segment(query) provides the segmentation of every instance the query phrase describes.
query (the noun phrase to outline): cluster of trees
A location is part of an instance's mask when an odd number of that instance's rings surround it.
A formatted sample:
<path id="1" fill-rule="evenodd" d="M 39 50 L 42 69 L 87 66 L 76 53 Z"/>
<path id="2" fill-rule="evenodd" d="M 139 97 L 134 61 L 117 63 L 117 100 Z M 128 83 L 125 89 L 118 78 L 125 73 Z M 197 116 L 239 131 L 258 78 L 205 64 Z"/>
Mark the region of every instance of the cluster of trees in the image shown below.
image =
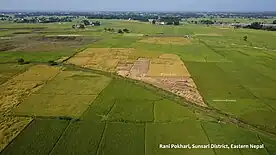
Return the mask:
<path id="1" fill-rule="evenodd" d="M 180 25 L 180 20 L 182 20 L 176 17 L 163 17 L 159 20 L 162 22 L 165 22 L 167 26 L 168 25 Z"/>
<path id="2" fill-rule="evenodd" d="M 264 30 L 271 31 L 276 31 L 276 26 L 274 25 L 266 25 L 262 23 L 258 22 L 253 22 L 252 24 L 244 26 L 243 28 L 256 29 Z"/>
<path id="3" fill-rule="evenodd" d="M 200 20 L 199 23 L 202 24 L 210 25 L 215 24 L 215 22 L 211 20 L 207 20 L 209 19 L 205 20 Z"/>
<path id="4" fill-rule="evenodd" d="M 121 33 L 128 33 L 131 31 L 125 28 L 123 29 L 119 29 L 118 28 L 117 33 L 123 34 Z M 115 32 L 117 31 L 113 28 L 104 28 L 104 31 L 111 32 Z"/>
<path id="5" fill-rule="evenodd" d="M 15 17 L 14 22 L 19 23 L 47 23 L 62 22 L 72 22 L 75 17 L 72 17 L 69 16 L 65 17 L 40 17 L 24 18 L 16 18 Z"/>
<path id="6" fill-rule="evenodd" d="M 99 26 L 102 24 L 100 23 L 102 22 L 98 21 L 93 22 L 95 21 L 90 22 L 89 20 L 82 20 L 81 23 L 82 23 L 86 26 L 92 25 L 90 26 Z"/>

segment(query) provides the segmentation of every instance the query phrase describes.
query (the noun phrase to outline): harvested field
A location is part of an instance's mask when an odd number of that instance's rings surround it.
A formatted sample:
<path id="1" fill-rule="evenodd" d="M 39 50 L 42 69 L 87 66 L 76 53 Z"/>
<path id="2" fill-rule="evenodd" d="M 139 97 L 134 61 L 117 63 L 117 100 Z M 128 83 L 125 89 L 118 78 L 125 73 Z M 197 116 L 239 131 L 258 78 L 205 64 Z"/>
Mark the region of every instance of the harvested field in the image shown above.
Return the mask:
<path id="1" fill-rule="evenodd" d="M 4 149 L 21 131 L 33 120 L 31 118 L 27 118 L 13 117 L 2 117 L 1 115 L 0 120 L 0 151 Z"/>
<path id="2" fill-rule="evenodd" d="M 142 80 L 148 83 L 152 84 L 157 87 L 167 90 L 173 93 L 186 99 L 186 100 L 199 105 L 202 106 L 206 106 L 199 92 L 196 87 L 195 83 L 193 82 L 192 78 L 188 77 L 145 77 L 147 78 L 143 78 Z"/>
<path id="3" fill-rule="evenodd" d="M 149 61 L 148 59 L 140 58 L 139 59 L 135 61 L 130 71 L 130 76 L 140 77 L 144 77 L 147 73 L 149 68 Z"/>
<path id="4" fill-rule="evenodd" d="M 166 44 L 181 45 L 185 45 L 190 43 L 190 40 L 186 38 L 182 37 L 146 37 L 148 38 L 144 38 L 141 40 L 139 41 L 143 43 L 158 44 Z"/>
<path id="5" fill-rule="evenodd" d="M 158 55 L 155 53 L 151 54 L 147 57 L 141 57 L 143 54 L 143 52 L 140 53 L 132 49 L 116 48 L 91 48 L 79 53 L 74 57 L 69 60 L 68 62 L 84 67 L 106 71 L 115 72 L 119 75 L 130 78 L 147 82 L 161 88 L 172 92 L 186 99 L 191 102 L 196 103 L 203 106 L 205 105 L 202 98 L 199 93 L 187 69 L 184 64 L 178 56 L 174 54 L 164 54 Z"/>
<path id="6" fill-rule="evenodd" d="M 177 95 L 182 97 L 191 102 L 202 106 L 206 106 L 196 86 L 187 69 L 184 64 L 178 56 L 173 54 L 164 54 L 159 56 L 159 58 L 149 60 L 144 58 L 140 58 L 133 63 L 135 64 L 127 64 L 129 65 L 120 64 L 117 68 L 117 74 L 126 77 L 134 79 L 139 80 L 152 84 L 157 87 L 167 90 Z"/>
<path id="7" fill-rule="evenodd" d="M 117 72 L 117 74 L 122 76 L 125 77 L 130 75 L 130 71 L 133 65 L 134 64 L 129 64 L 119 63 L 116 68 Z"/>

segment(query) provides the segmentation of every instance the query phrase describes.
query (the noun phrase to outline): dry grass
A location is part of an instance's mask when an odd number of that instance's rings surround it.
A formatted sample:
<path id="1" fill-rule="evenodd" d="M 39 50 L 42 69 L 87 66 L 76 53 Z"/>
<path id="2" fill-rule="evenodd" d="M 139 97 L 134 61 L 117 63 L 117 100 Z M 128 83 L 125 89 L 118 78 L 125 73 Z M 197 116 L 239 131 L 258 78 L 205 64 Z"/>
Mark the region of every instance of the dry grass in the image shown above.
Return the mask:
<path id="1" fill-rule="evenodd" d="M 14 80 L 27 81 L 33 81 L 50 80 L 48 79 L 52 78 L 58 74 L 60 69 L 61 69 L 60 67 L 56 67 L 44 65 L 37 65 L 30 67 L 27 71 L 13 78 Z"/>
<path id="2" fill-rule="evenodd" d="M 190 43 L 191 41 L 189 39 L 182 37 L 146 37 L 148 38 L 144 38 L 141 40 L 139 41 L 145 43 L 158 44 L 166 44 L 181 45 L 185 45 Z"/>
<path id="3" fill-rule="evenodd" d="M 31 118 L 27 118 L 11 117 L 0 117 L 0 151 L 4 149 L 21 131 L 30 123 L 32 119 Z"/>

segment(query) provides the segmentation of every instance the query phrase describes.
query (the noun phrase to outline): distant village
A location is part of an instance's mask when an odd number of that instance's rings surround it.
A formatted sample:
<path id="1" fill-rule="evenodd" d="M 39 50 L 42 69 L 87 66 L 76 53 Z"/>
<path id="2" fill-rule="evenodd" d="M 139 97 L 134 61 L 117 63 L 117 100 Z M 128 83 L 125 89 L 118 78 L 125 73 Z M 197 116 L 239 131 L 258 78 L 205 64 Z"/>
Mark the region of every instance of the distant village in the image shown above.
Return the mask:
<path id="1" fill-rule="evenodd" d="M 187 23 L 192 24 L 203 24 L 209 26 L 209 25 L 228 26 L 232 26 L 235 28 L 241 28 L 258 29 L 272 31 L 276 31 L 276 18 L 275 20 L 276 13 L 217 13 L 216 12 L 210 13 L 181 13 L 155 12 L 90 12 L 72 12 L 68 13 L 60 12 L 8 12 L 2 13 L 0 11 L 0 21 L 6 21 L 18 23 L 52 23 L 57 22 L 60 24 L 67 22 L 74 22 L 79 20 L 77 19 L 85 18 L 81 22 L 72 25 L 72 29 L 82 29 L 86 27 L 101 26 L 99 19 L 107 19 L 132 20 L 143 22 L 148 22 L 154 25 L 179 25 Z M 240 23 L 237 21 L 219 21 L 224 18 L 229 18 L 238 19 L 247 18 L 252 19 L 252 23 Z M 269 19 L 275 19 L 272 23 L 254 22 L 254 19 L 259 19 L 258 21 Z"/>

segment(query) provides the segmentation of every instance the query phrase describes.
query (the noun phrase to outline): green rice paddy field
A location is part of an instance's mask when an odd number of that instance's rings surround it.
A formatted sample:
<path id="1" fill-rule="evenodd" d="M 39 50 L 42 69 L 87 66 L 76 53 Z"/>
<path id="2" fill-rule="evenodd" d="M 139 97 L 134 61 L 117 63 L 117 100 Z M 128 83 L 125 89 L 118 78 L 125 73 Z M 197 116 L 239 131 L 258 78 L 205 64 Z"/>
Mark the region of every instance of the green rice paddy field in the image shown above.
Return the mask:
<path id="1" fill-rule="evenodd" d="M 90 27 L 84 30 L 71 30 L 71 24 L 0 24 L 0 31 L 0 88 L 0 108 L 10 99 L 5 92 L 9 90 L 5 84 L 12 80 L 19 82 L 41 81 L 43 83 L 36 92 L 28 91 L 21 95 L 18 103 L 10 107 L 9 112 L 4 112 L 0 109 L 1 119 L 5 117 L 25 117 L 34 119 L 20 132 L 14 132 L 11 127 L 4 124 L 0 126 L 0 139 L 3 155 L 66 155 L 70 154 L 109 155 L 208 155 L 276 155 L 276 32 L 227 28 L 216 26 L 192 25 L 186 24 L 178 26 L 163 26 L 137 22 L 113 20 L 102 20 L 102 27 Z M 37 64 L 44 65 L 50 60 L 54 61 L 64 58 L 68 58 L 75 53 L 88 48 L 134 48 L 138 51 L 145 51 L 157 53 L 170 53 L 177 54 L 185 64 L 197 86 L 199 91 L 208 107 L 207 108 L 194 105 L 170 93 L 144 83 L 120 77 L 106 72 L 87 69 L 63 63 L 58 64 L 60 68 L 56 72 L 53 77 L 41 80 L 39 74 L 34 74 L 36 81 L 27 77 L 20 79 L 20 75 Z M 184 45 L 158 44 L 138 42 L 145 37 L 154 36 L 159 33 L 172 36 L 191 36 L 190 43 Z M 167 144 L 197 145 L 202 144 L 226 144 L 229 148 L 161 148 L 160 146 Z M 129 29 L 132 35 L 116 34 L 104 32 L 104 28 Z M 264 144 L 264 148 L 257 149 L 251 148 L 230 148 L 236 145 Z M 66 40 L 54 36 L 66 34 L 80 35 Z M 16 58 L 22 58 L 31 64 L 20 65 L 16 63 Z M 9 130 L 15 138 L 6 139 L 5 133 Z M 248 41 L 243 40 L 244 35 L 248 36 Z M 56 42 L 53 46 L 52 42 Z"/>

